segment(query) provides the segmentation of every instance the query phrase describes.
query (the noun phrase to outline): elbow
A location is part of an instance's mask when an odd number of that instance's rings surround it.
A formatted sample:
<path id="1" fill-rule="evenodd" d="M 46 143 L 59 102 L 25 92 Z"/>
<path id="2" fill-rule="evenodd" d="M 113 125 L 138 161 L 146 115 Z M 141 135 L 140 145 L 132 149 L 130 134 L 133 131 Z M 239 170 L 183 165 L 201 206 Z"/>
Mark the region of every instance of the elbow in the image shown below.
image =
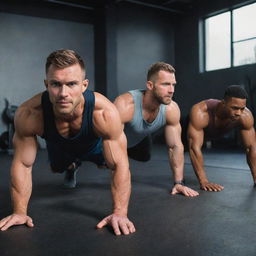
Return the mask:
<path id="1" fill-rule="evenodd" d="M 248 156 L 255 157 L 256 159 L 256 145 L 252 145 L 248 147 L 246 147 L 246 153 Z"/>
<path id="2" fill-rule="evenodd" d="M 184 151 L 184 147 L 182 143 L 178 144 L 176 144 L 168 147 L 168 151 L 171 152 L 178 152 L 183 153 Z"/>
<path id="3" fill-rule="evenodd" d="M 107 160 L 106 164 L 109 169 L 113 171 L 115 171 L 117 168 L 117 164 L 113 162 L 108 162 Z"/>

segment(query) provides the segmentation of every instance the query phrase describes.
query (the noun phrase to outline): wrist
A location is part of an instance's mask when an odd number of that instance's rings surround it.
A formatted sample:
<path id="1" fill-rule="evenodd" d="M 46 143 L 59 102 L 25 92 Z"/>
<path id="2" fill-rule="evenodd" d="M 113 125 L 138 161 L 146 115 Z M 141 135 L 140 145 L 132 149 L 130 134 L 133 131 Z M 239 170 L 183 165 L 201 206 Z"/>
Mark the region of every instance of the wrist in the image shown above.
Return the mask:
<path id="1" fill-rule="evenodd" d="M 128 210 L 114 209 L 113 212 L 114 215 L 123 216 L 127 216 Z"/>
<path id="2" fill-rule="evenodd" d="M 14 205 L 13 209 L 13 213 L 15 214 L 22 215 L 27 215 L 27 208 L 21 207 L 15 207 Z"/>
<path id="3" fill-rule="evenodd" d="M 199 183 L 201 184 L 205 184 L 209 182 L 208 181 L 207 179 L 199 179 Z"/>
<path id="4" fill-rule="evenodd" d="M 178 180 L 174 181 L 174 186 L 178 184 L 184 186 L 185 184 L 185 179 L 181 179 L 183 180 Z"/>

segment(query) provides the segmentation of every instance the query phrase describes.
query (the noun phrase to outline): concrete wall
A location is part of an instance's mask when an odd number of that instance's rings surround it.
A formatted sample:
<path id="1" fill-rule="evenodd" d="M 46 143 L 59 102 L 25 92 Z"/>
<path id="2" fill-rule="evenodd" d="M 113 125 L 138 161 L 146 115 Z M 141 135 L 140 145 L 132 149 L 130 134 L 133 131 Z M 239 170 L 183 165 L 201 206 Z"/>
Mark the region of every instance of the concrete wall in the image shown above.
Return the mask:
<path id="1" fill-rule="evenodd" d="M 117 85 L 118 95 L 132 89 L 141 88 L 145 88 L 147 70 L 152 63 L 159 61 L 164 61 L 174 65 L 175 56 L 174 49 L 174 29 L 173 14 L 169 12 L 142 6 L 125 4 L 125 3 L 119 6 L 117 20 L 118 20 L 117 33 Z"/>
<path id="2" fill-rule="evenodd" d="M 44 67 L 46 59 L 50 52 L 62 48 L 69 48 L 78 51 L 85 60 L 87 65 L 87 72 L 90 83 L 90 88 L 94 89 L 94 36 L 93 25 L 76 22 L 27 16 L 0 12 L 0 32 L 1 36 L 0 53 L 0 113 L 4 108 L 4 99 L 7 98 L 13 105 L 18 105 L 40 91 L 44 90 L 44 86 L 43 81 L 45 77 L 45 69 Z M 0 134 L 7 129 L 3 122 L 0 122 Z"/>
<path id="3" fill-rule="evenodd" d="M 194 12 L 187 16 L 177 22 L 176 31 L 176 45 L 175 49 L 176 57 L 176 65 L 178 85 L 176 91 L 176 100 L 179 104 L 182 112 L 182 116 L 185 117 L 189 112 L 192 105 L 206 98 L 222 98 L 226 87 L 232 84 L 239 84 L 244 85 L 246 89 L 250 94 L 251 98 L 255 98 L 256 92 L 256 71 L 255 73 L 256 64 L 247 65 L 238 67 L 207 72 L 200 73 L 199 66 L 199 22 L 205 15 L 223 10 L 227 10 L 227 7 L 241 5 L 246 1 L 217 0 L 215 1 L 204 1 L 200 0 L 197 7 Z M 255 113 L 255 108 L 253 100 L 248 100 L 248 107 Z M 250 87 L 254 90 L 249 92 L 249 88 Z"/>

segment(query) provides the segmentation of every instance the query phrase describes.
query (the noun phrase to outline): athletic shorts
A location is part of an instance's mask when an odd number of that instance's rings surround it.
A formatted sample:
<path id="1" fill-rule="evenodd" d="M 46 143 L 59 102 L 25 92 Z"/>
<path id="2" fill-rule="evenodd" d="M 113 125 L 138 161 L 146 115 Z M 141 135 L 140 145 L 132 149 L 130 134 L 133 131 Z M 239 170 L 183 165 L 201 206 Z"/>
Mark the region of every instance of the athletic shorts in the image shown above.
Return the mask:
<path id="1" fill-rule="evenodd" d="M 127 149 L 128 155 L 131 158 L 138 161 L 142 161 L 144 162 L 149 161 L 151 157 L 152 141 L 151 137 L 150 135 L 146 137 L 140 142 L 134 146 L 130 148 Z"/>
<path id="2" fill-rule="evenodd" d="M 47 142 L 46 143 L 48 154 L 49 161 L 53 172 L 64 172 L 71 164 L 75 162 L 77 166 L 80 166 L 82 161 L 89 161 L 94 163 L 97 165 L 105 165 L 105 161 L 104 159 L 103 152 L 102 139 L 99 140 L 99 141 L 90 152 L 87 152 L 83 154 L 75 156 L 69 153 L 70 152 L 65 152 L 60 146 L 53 143 Z"/>

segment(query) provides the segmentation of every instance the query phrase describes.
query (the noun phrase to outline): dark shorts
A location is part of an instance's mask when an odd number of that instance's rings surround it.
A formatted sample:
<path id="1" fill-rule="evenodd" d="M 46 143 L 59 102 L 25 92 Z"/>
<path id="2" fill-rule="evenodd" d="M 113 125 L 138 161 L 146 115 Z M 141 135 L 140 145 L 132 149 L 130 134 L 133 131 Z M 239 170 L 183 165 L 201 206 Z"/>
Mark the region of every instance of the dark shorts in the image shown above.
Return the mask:
<path id="1" fill-rule="evenodd" d="M 127 149 L 128 155 L 131 158 L 138 161 L 142 161 L 145 162 L 150 160 L 151 156 L 152 143 L 152 139 L 151 136 L 147 136 L 140 142 L 136 145 L 132 147 Z"/>
<path id="2" fill-rule="evenodd" d="M 75 162 L 77 166 L 80 166 L 82 161 L 89 161 L 94 163 L 97 165 L 105 165 L 105 162 L 103 154 L 102 139 L 99 140 L 99 141 L 90 152 L 85 152 L 87 153 L 78 156 L 74 156 L 71 154 L 63 150 L 62 148 L 55 144 L 47 142 L 46 145 L 47 145 L 48 157 L 50 162 L 51 168 L 53 172 L 59 172 L 61 173 L 65 171 L 71 164 Z"/>

